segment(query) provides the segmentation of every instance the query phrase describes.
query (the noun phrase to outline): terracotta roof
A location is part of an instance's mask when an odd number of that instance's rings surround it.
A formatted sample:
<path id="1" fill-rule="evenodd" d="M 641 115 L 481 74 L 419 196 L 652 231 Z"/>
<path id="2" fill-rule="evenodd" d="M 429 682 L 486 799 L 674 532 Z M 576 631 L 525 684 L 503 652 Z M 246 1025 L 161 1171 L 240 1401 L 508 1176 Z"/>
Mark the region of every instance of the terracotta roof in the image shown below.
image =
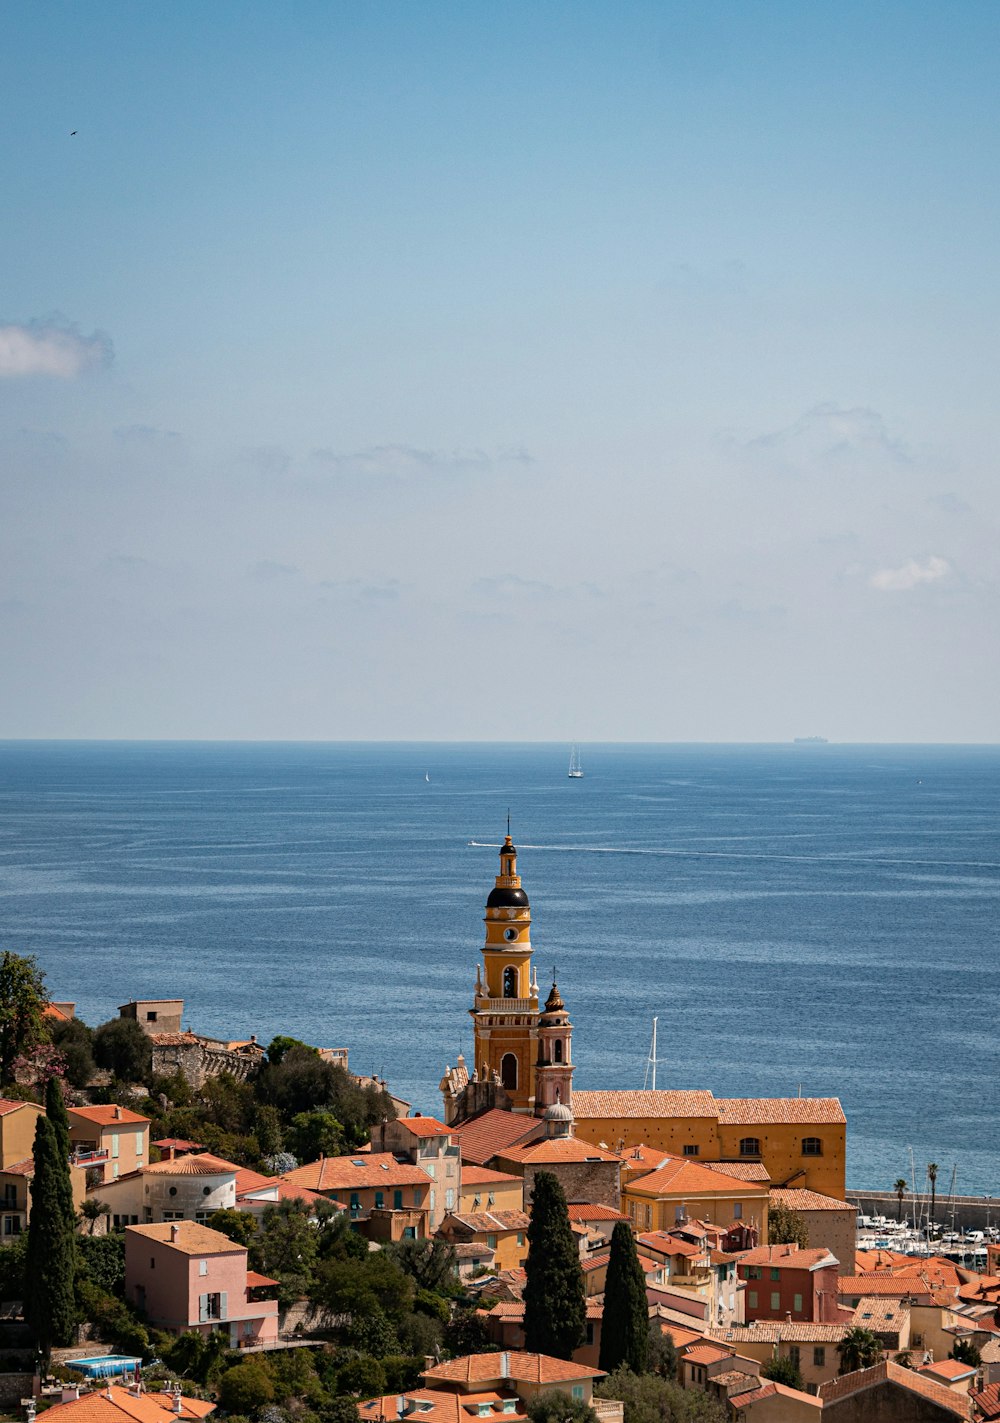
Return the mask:
<path id="1" fill-rule="evenodd" d="M 555 1384 L 565 1381 L 600 1378 L 605 1376 L 603 1371 L 569 1361 L 564 1361 L 541 1354 L 522 1351 L 506 1351 L 506 1355 L 495 1352 L 468 1355 L 436 1366 L 425 1371 L 422 1378 L 450 1382 L 484 1383 L 495 1379 L 508 1378 L 514 1381 L 541 1384 Z M 501 1374 L 502 1362 L 506 1357 L 506 1372 Z"/>
<path id="2" fill-rule="evenodd" d="M 438 1120 L 428 1116 L 410 1116 L 412 1117 L 397 1118 L 396 1123 L 410 1131 L 413 1135 L 426 1138 L 436 1136 L 451 1135 L 453 1129 Z"/>
<path id="3" fill-rule="evenodd" d="M 482 1309 L 477 1312 L 485 1319 L 490 1317 L 502 1319 L 507 1322 L 514 1323 L 523 1323 L 525 1308 L 524 1300 L 514 1300 L 508 1301 L 498 1300 L 488 1309 Z M 586 1301 L 586 1320 L 591 1321 L 601 1320 L 603 1316 L 603 1303 L 591 1297 Z"/>
<path id="4" fill-rule="evenodd" d="M 462 1160 L 483 1165 L 502 1150 L 536 1135 L 545 1128 L 540 1120 L 495 1108 L 470 1119 L 454 1129 L 453 1135 L 458 1138 Z"/>
<path id="5" fill-rule="evenodd" d="M 616 1162 L 621 1160 L 615 1153 L 577 1138 L 555 1138 L 515 1145 L 496 1152 L 499 1159 L 519 1161 L 527 1165 L 564 1162 Z"/>
<path id="6" fill-rule="evenodd" d="M 63 1420 L 67 1423 L 123 1423 L 126 1418 L 138 1423 L 166 1423 L 166 1415 L 173 1413 L 173 1398 L 169 1394 L 145 1392 L 138 1396 L 127 1389 L 114 1384 L 81 1394 L 78 1399 L 54 1405 L 48 1411 L 54 1420 Z M 181 1417 L 201 1418 L 214 1411 L 215 1405 L 201 1400 L 183 1398 Z"/>
<path id="7" fill-rule="evenodd" d="M 870 1273 L 865 1275 L 842 1277 L 838 1277 L 838 1293 L 842 1296 L 862 1298 L 868 1296 L 890 1296 L 896 1298 L 918 1298 L 927 1301 L 931 1293 L 931 1286 L 919 1277 L 908 1275 L 889 1275 L 881 1273 Z"/>
<path id="8" fill-rule="evenodd" d="M 921 1376 L 913 1369 L 906 1369 L 889 1361 L 883 1361 L 873 1367 L 842 1376 L 820 1385 L 818 1396 L 825 1405 L 868 1389 L 890 1383 L 922 1396 L 964 1419 L 968 1417 L 968 1396 Z"/>
<path id="9" fill-rule="evenodd" d="M 574 1203 L 568 1205 L 568 1212 L 571 1223 L 575 1222 L 598 1221 L 624 1221 L 629 1218 L 621 1211 L 600 1203 Z"/>
<path id="10" fill-rule="evenodd" d="M 71 1122 L 74 1117 L 81 1118 L 87 1122 L 104 1126 L 120 1124 L 148 1124 L 151 1119 L 133 1112 L 129 1109 L 112 1104 L 106 1105 L 91 1105 L 67 1108 Z"/>
<path id="11" fill-rule="evenodd" d="M 801 1417 L 801 1409 L 812 1407 L 819 1413 L 823 1407 L 822 1401 L 817 1397 L 788 1387 L 774 1381 L 763 1381 L 751 1392 L 736 1395 L 730 1394 L 730 1401 L 736 1408 L 743 1410 L 769 1397 L 782 1397 L 793 1400 L 798 1411 L 796 1416 Z M 773 1416 L 768 1409 L 763 1416 Z"/>
<path id="12" fill-rule="evenodd" d="M 248 1289 L 255 1288 L 260 1288 L 278 1285 L 279 1281 L 267 1276 L 248 1269 L 246 1273 L 246 1284 Z"/>
<path id="13" fill-rule="evenodd" d="M 178 1138 L 164 1138 L 151 1143 L 151 1145 L 161 1149 L 168 1149 L 194 1151 L 201 1151 L 205 1150 L 204 1145 Z"/>
<path id="14" fill-rule="evenodd" d="M 683 1356 L 683 1361 L 698 1364 L 710 1364 L 724 1358 L 733 1358 L 733 1350 L 709 1343 L 693 1345 L 686 1350 Z"/>
<path id="15" fill-rule="evenodd" d="M 748 1391 L 730 1395 L 730 1400 L 735 1408 L 743 1409 L 767 1398 L 777 1395 L 777 1389 L 773 1381 L 761 1381 L 757 1378 Z"/>
<path id="16" fill-rule="evenodd" d="M 170 1160 L 148 1164 L 145 1168 L 145 1175 L 186 1175 L 190 1176 L 230 1174 L 236 1175 L 238 1168 L 232 1163 L 206 1152 L 184 1155 Z"/>
<path id="17" fill-rule="evenodd" d="M 9 1164 L 0 1169 L 0 1174 L 12 1174 L 31 1178 L 34 1174 L 34 1163 L 33 1156 L 19 1162 Z"/>
<path id="18" fill-rule="evenodd" d="M 795 1098 L 776 1098 L 716 1099 L 720 1125 L 820 1124 L 847 1124 L 839 1099 L 835 1098 Z"/>
<path id="19" fill-rule="evenodd" d="M 977 1369 L 952 1358 L 946 1358 L 921 1367 L 916 1371 L 922 1374 L 931 1376 L 947 1382 L 952 1383 L 959 1379 L 967 1378 L 975 1375 Z"/>
<path id="20" fill-rule="evenodd" d="M 767 1265 L 797 1269 L 812 1270 L 830 1265 L 839 1265 L 836 1259 L 826 1248 L 811 1248 L 801 1249 L 793 1244 L 777 1244 L 758 1247 L 738 1254 L 738 1264 L 742 1266 Z"/>
<path id="21" fill-rule="evenodd" d="M 461 1172 L 462 1188 L 464 1192 L 467 1187 L 492 1185 L 522 1185 L 522 1177 L 475 1165 L 467 1165 L 463 1164 Z"/>
<path id="22" fill-rule="evenodd" d="M 184 1220 L 156 1224 L 127 1226 L 125 1232 L 127 1241 L 129 1236 L 140 1236 L 158 1242 L 187 1255 L 201 1255 L 231 1253 L 246 1255 L 246 1247 L 238 1245 L 222 1233 L 203 1225 L 191 1221 Z M 178 1232 L 175 1240 L 172 1234 L 174 1230 Z"/>
<path id="23" fill-rule="evenodd" d="M 530 1218 L 526 1213 L 516 1210 L 500 1210 L 488 1212 L 468 1213 L 450 1212 L 445 1220 L 456 1222 L 467 1230 L 474 1233 L 493 1233 L 499 1231 L 526 1231 L 531 1223 Z"/>
<path id="24" fill-rule="evenodd" d="M 735 1345 L 737 1350 L 742 1343 L 768 1343 L 787 1342 L 803 1344 L 815 1344 L 838 1343 L 851 1326 L 849 1319 L 843 1323 L 821 1323 L 759 1320 L 745 1325 L 736 1324 L 719 1329 L 707 1330 L 708 1337 L 719 1342 Z"/>
<path id="25" fill-rule="evenodd" d="M 42 1016 L 48 1018 L 61 1022 L 67 1022 L 72 1020 L 67 1015 L 53 1003 L 49 1001 L 43 1009 Z"/>
<path id="26" fill-rule="evenodd" d="M 771 1178 L 769 1172 L 762 1162 L 743 1161 L 710 1162 L 706 1161 L 702 1163 L 706 1168 L 740 1180 L 765 1183 L 770 1182 Z"/>
<path id="27" fill-rule="evenodd" d="M 666 1255 L 678 1255 L 686 1257 L 706 1257 L 709 1249 L 706 1244 L 696 1244 L 680 1238 L 666 1231 L 644 1232 L 636 1238 L 645 1248 Z"/>
<path id="28" fill-rule="evenodd" d="M 689 1158 L 669 1157 L 658 1169 L 630 1183 L 627 1188 L 628 1193 L 657 1196 L 731 1195 L 737 1193 L 742 1196 L 756 1194 L 766 1201 L 767 1193 L 764 1186 L 727 1177 L 719 1171 L 710 1170 Z"/>
<path id="29" fill-rule="evenodd" d="M 424 1170 L 407 1162 L 399 1163 L 391 1153 L 371 1153 L 360 1156 L 325 1157 L 285 1173 L 281 1179 L 291 1184 L 323 1193 L 329 1191 L 414 1185 L 430 1186 L 434 1182 Z"/>
<path id="30" fill-rule="evenodd" d="M 856 1215 L 856 1208 L 849 1203 L 803 1188 L 772 1187 L 771 1194 L 772 1200 L 796 1211 L 815 1211 L 819 1210 L 836 1211 L 848 1211 Z"/>
<path id="31" fill-rule="evenodd" d="M 319 1193 L 278 1178 L 266 1178 L 265 1185 L 259 1186 L 252 1186 L 241 1192 L 238 1183 L 236 1192 L 237 1206 L 260 1205 L 265 1206 L 286 1201 L 299 1201 L 312 1207 L 320 1201 L 325 1201 L 327 1205 L 341 1211 L 348 1208 L 342 1203 L 333 1201 Z M 272 1200 L 263 1196 L 263 1191 L 268 1188 L 272 1189 L 277 1200 Z"/>
<path id="32" fill-rule="evenodd" d="M 718 1114 L 715 1098 L 710 1091 L 697 1090 L 683 1091 L 655 1090 L 597 1090 L 593 1091 L 574 1091 L 572 1101 L 574 1116 L 577 1122 L 587 1119 L 614 1120 L 629 1118 L 716 1118 Z"/>
<path id="33" fill-rule="evenodd" d="M 860 1299 L 853 1316 L 852 1324 L 880 1332 L 897 1332 L 909 1318 L 909 1307 L 899 1299 L 866 1297 Z"/>
<path id="34" fill-rule="evenodd" d="M 972 1392 L 970 1396 L 976 1407 L 979 1416 L 986 1420 L 994 1420 L 1000 1418 L 1000 1382 L 990 1384 L 977 1392 Z"/>
<path id="35" fill-rule="evenodd" d="M 6 1115 L 23 1107 L 27 1106 L 32 1108 L 41 1114 L 43 1110 L 37 1103 L 27 1102 L 20 1100 L 0 1099 L 0 1116 Z"/>
<path id="36" fill-rule="evenodd" d="M 403 1396 L 406 1418 L 416 1423 L 468 1423 L 469 1418 L 478 1414 L 478 1404 L 491 1404 L 492 1416 L 524 1420 L 526 1416 L 523 1404 L 508 1392 L 458 1393 L 436 1389 L 410 1389 Z M 358 1403 L 358 1413 L 361 1420 L 396 1420 L 399 1416 L 400 1395 L 395 1394 Z M 513 1400 L 517 1404 L 514 1412 L 503 1412 L 503 1402 Z"/>
<path id="37" fill-rule="evenodd" d="M 660 1148 L 654 1148 L 644 1144 L 624 1147 L 621 1153 L 623 1164 L 623 1170 L 636 1174 L 641 1171 L 649 1171 L 655 1169 L 667 1159 L 669 1153 Z"/>

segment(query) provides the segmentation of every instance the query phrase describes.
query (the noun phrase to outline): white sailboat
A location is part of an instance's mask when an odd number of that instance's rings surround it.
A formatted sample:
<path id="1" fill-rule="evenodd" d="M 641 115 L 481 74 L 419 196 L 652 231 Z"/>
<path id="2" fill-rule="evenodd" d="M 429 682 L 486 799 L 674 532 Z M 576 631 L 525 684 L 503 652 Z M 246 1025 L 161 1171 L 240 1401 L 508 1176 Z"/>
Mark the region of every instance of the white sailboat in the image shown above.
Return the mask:
<path id="1" fill-rule="evenodd" d="M 569 778 L 583 778 L 583 773 L 579 754 L 575 745 L 570 749 L 571 751 L 568 774 Z"/>

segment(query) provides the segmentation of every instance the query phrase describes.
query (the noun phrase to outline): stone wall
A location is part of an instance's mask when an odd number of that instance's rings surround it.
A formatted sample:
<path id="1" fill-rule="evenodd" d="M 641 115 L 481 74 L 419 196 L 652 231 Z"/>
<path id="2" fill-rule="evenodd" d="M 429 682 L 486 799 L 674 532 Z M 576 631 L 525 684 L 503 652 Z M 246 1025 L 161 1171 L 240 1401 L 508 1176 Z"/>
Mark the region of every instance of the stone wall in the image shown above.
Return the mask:
<path id="1" fill-rule="evenodd" d="M 950 1231 L 954 1212 L 954 1230 L 984 1230 L 991 1226 L 1000 1226 L 1000 1197 L 955 1197 L 953 1201 L 947 1193 L 939 1189 L 936 1198 L 934 1214 L 937 1222 Z M 866 1216 L 883 1215 L 891 1221 L 896 1220 L 899 1203 L 894 1191 L 847 1191 L 846 1199 Z M 912 1222 L 915 1212 L 919 1219 L 925 1219 L 930 1207 L 930 1193 L 919 1193 L 915 1196 L 908 1191 L 903 1200 L 901 1214 Z"/>
<path id="2" fill-rule="evenodd" d="M 533 1182 L 536 1171 L 547 1171 L 556 1176 L 562 1186 L 569 1203 L 603 1204 L 621 1210 L 620 1175 L 619 1162 L 594 1162 L 554 1163 L 524 1168 L 524 1209 L 528 1211 L 533 1190 Z M 500 1169 L 511 1170 L 511 1164 L 501 1165 Z"/>
<path id="3" fill-rule="evenodd" d="M 194 1035 L 178 1033 L 153 1035 L 153 1069 L 156 1074 L 165 1076 L 182 1075 L 194 1089 L 200 1089 L 208 1079 L 228 1073 L 238 1081 L 246 1081 L 263 1061 L 263 1049 L 247 1050 L 234 1050 Z"/>
<path id="4" fill-rule="evenodd" d="M 21 1399 L 31 1397 L 33 1392 L 34 1377 L 33 1373 L 8 1373 L 0 1372 L 0 1405 L 8 1409 L 17 1410 Z"/>

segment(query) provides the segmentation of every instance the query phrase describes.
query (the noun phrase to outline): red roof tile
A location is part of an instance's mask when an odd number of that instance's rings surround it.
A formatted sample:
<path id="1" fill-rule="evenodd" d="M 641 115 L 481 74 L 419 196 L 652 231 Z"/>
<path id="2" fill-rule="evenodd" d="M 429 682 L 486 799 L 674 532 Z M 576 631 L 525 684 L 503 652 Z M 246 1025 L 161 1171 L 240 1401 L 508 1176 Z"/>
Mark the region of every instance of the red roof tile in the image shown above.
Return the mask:
<path id="1" fill-rule="evenodd" d="M 470 1119 L 454 1129 L 453 1135 L 457 1137 L 463 1162 L 467 1160 L 475 1164 L 483 1165 L 502 1150 L 537 1135 L 544 1130 L 543 1123 L 536 1119 L 494 1108 Z"/>

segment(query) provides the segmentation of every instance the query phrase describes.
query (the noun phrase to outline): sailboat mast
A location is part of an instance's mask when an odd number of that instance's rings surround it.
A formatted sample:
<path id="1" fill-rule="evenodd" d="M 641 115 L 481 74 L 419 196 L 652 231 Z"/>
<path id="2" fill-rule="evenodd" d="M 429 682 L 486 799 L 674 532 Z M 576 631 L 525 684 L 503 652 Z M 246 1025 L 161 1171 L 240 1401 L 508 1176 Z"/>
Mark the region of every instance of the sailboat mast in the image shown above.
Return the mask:
<path id="1" fill-rule="evenodd" d="M 656 1091 L 657 1047 L 657 1028 L 658 1018 L 654 1016 L 652 1022 L 652 1037 L 650 1051 L 647 1061 L 646 1073 L 644 1079 L 644 1091 L 649 1084 L 650 1072 L 652 1076 L 651 1089 Z"/>

